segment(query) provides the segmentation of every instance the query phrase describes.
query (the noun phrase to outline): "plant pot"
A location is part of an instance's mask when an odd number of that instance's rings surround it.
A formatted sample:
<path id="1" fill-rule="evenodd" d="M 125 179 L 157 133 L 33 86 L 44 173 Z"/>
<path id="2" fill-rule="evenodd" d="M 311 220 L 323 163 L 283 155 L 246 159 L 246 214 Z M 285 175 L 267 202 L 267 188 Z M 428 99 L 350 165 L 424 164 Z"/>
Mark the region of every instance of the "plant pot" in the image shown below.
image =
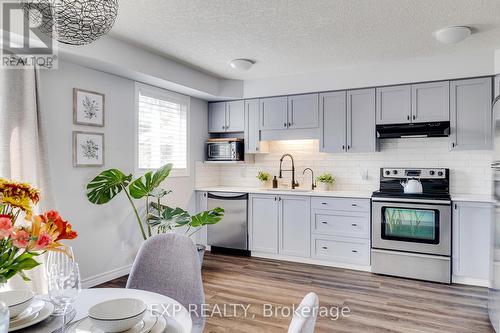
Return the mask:
<path id="1" fill-rule="evenodd" d="M 271 188 L 272 181 L 271 183 L 271 181 L 267 181 L 263 182 L 262 180 L 261 184 L 261 188 L 265 189 L 270 188 Z"/>
<path id="2" fill-rule="evenodd" d="M 200 244 L 196 244 L 196 247 L 198 252 L 200 264 L 200 268 L 202 266 L 204 257 L 204 254 L 206 250 L 206 246 Z"/>
<path id="3" fill-rule="evenodd" d="M 330 191 L 332 186 L 332 184 L 326 183 L 318 182 L 317 186 L 318 190 L 323 191 Z"/>

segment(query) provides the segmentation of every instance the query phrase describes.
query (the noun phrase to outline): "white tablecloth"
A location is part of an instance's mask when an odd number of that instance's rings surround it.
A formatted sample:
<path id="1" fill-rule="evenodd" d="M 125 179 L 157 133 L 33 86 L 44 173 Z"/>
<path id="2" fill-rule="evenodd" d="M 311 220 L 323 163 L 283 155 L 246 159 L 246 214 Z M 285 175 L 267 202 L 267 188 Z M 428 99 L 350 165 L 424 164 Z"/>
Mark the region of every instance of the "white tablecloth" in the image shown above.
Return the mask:
<path id="1" fill-rule="evenodd" d="M 160 304 L 173 306 L 174 305 L 182 310 L 175 312 L 174 318 L 168 318 L 168 321 L 175 321 L 175 325 L 179 330 L 177 331 L 184 333 L 190 333 L 192 328 L 192 322 L 188 311 L 174 299 L 155 293 L 140 290 L 119 288 L 97 288 L 93 289 L 83 289 L 74 304 L 76 315 L 72 322 L 82 319 L 88 315 L 88 310 L 94 305 L 107 300 L 122 298 L 135 298 L 143 300 L 147 304 Z M 24 333 L 32 332 L 43 333 L 52 333 L 54 326 L 54 322 L 49 320 L 17 332 Z"/>

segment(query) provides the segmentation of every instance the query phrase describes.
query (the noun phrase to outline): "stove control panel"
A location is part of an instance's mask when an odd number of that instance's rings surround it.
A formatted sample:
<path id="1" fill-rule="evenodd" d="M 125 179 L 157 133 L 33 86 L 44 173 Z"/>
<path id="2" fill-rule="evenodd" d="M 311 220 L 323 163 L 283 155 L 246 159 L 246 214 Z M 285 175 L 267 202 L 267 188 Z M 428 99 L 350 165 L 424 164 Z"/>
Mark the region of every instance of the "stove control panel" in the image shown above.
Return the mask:
<path id="1" fill-rule="evenodd" d="M 386 178 L 399 178 L 403 179 L 407 178 L 428 179 L 446 179 L 446 173 L 447 169 L 441 168 L 427 168 L 413 169 L 407 168 L 409 169 L 399 168 L 382 168 L 382 176 Z"/>

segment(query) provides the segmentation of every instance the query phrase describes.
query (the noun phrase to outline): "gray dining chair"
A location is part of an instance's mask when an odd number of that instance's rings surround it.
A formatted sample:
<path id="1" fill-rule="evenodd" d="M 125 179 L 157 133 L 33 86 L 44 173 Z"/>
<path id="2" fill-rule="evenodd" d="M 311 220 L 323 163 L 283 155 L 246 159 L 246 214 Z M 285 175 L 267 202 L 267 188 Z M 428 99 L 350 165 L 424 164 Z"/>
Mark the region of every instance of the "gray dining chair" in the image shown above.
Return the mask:
<path id="1" fill-rule="evenodd" d="M 289 326 L 288 333 L 313 333 L 318 313 L 319 307 L 319 300 L 318 296 L 314 292 L 310 292 L 304 297 L 299 306 L 294 313 L 292 320 Z"/>
<path id="2" fill-rule="evenodd" d="M 190 311 L 193 324 L 193 332 L 202 332 L 205 320 L 201 312 L 201 306 L 205 300 L 198 253 L 191 239 L 182 235 L 172 234 L 155 235 L 144 242 L 135 259 L 127 283 L 126 288 L 146 290 L 157 293 L 173 298 L 189 310 L 196 307 L 196 311 Z"/>

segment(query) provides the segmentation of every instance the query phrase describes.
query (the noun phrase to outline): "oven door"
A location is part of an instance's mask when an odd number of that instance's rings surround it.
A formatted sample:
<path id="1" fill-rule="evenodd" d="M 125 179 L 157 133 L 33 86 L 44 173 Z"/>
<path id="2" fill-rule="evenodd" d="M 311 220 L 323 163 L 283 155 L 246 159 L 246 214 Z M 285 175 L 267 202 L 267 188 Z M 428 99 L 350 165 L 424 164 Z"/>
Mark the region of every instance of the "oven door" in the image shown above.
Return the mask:
<path id="1" fill-rule="evenodd" d="M 409 252 L 440 255 L 447 256 L 451 255 L 451 203 L 442 204 L 422 203 L 416 202 L 378 201 L 374 200 L 372 204 L 372 248 L 394 250 Z"/>

